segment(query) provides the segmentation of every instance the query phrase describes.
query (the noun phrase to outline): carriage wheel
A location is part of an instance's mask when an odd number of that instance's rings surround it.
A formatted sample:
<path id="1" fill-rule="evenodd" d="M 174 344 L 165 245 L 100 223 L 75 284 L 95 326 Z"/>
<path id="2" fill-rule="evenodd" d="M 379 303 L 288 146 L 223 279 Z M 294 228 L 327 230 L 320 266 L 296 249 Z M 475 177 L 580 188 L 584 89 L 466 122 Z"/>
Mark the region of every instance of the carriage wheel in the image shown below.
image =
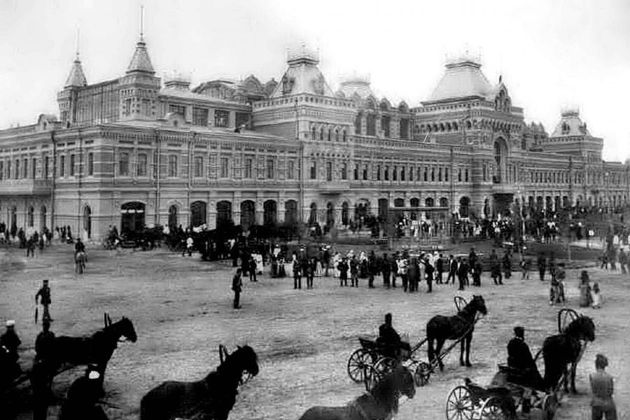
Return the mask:
<path id="1" fill-rule="evenodd" d="M 364 382 L 365 388 L 367 392 L 371 392 L 378 382 L 380 381 L 381 377 L 374 367 L 371 365 L 366 365 L 364 369 L 364 373 L 363 374 L 364 378 Z"/>
<path id="2" fill-rule="evenodd" d="M 475 404 L 474 404 L 469 391 L 466 386 L 461 385 L 454 388 L 450 393 L 447 399 L 446 406 L 446 416 L 447 420 L 472 420 L 476 410 Z"/>
<path id="3" fill-rule="evenodd" d="M 455 296 L 454 298 L 454 302 L 457 310 L 458 312 L 462 310 L 467 304 L 468 303 L 465 298 L 464 298 L 460 296 Z"/>
<path id="4" fill-rule="evenodd" d="M 563 333 L 570 323 L 581 316 L 574 310 L 570 308 L 562 308 L 558 313 L 558 329 L 559 333 Z"/>
<path id="5" fill-rule="evenodd" d="M 430 374 L 432 373 L 432 369 L 430 364 L 425 362 L 418 363 L 414 372 L 414 381 L 417 386 L 423 386 L 427 384 L 429 380 Z"/>
<path id="6" fill-rule="evenodd" d="M 558 405 L 558 401 L 555 393 L 551 393 L 553 394 L 548 394 L 544 396 L 541 407 L 543 414 L 543 420 L 551 420 L 555 417 L 555 413 L 557 409 Z"/>
<path id="7" fill-rule="evenodd" d="M 366 366 L 371 366 L 372 358 L 370 352 L 362 348 L 360 348 L 353 352 L 348 361 L 347 366 L 347 371 L 349 376 L 354 382 L 358 383 L 363 382 L 365 378 L 364 374 Z"/>
<path id="8" fill-rule="evenodd" d="M 386 356 L 378 359 L 374 365 L 374 369 L 375 369 L 379 376 L 379 380 L 383 378 L 386 375 L 394 370 L 398 363 L 397 360 L 391 357 L 386 357 Z"/>
<path id="9" fill-rule="evenodd" d="M 479 411 L 480 419 L 489 420 L 506 420 L 510 418 L 508 413 L 504 410 L 502 402 L 500 398 L 494 397 L 489 397 L 484 403 Z"/>

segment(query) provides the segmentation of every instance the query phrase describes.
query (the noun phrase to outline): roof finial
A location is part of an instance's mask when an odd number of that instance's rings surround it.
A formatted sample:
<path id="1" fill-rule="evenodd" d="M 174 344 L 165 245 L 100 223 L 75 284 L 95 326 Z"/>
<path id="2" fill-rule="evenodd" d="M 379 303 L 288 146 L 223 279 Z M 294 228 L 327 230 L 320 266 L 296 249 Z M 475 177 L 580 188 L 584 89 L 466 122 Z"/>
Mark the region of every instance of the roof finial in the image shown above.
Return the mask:
<path id="1" fill-rule="evenodd" d="M 141 11 L 140 9 L 140 41 L 142 42 L 144 41 L 143 37 L 144 33 L 144 7 L 142 4 L 140 7 Z"/>
<path id="2" fill-rule="evenodd" d="M 500 73 L 499 78 L 499 83 L 502 83 L 502 76 Z"/>
<path id="3" fill-rule="evenodd" d="M 77 27 L 76 32 L 76 60 L 79 60 L 80 42 L 80 29 L 81 28 Z"/>

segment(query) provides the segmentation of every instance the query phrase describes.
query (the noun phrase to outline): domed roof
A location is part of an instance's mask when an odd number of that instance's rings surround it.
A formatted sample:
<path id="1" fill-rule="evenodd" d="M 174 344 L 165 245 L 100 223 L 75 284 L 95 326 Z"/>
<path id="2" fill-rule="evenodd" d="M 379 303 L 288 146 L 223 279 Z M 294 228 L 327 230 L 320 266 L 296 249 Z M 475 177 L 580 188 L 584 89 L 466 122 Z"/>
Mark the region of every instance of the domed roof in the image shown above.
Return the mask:
<path id="1" fill-rule="evenodd" d="M 482 65 L 470 58 L 458 59 L 446 64 L 446 70 L 427 102 L 436 102 L 468 97 L 475 97 L 488 98 L 493 94 L 494 90 L 485 76 L 480 69 Z"/>

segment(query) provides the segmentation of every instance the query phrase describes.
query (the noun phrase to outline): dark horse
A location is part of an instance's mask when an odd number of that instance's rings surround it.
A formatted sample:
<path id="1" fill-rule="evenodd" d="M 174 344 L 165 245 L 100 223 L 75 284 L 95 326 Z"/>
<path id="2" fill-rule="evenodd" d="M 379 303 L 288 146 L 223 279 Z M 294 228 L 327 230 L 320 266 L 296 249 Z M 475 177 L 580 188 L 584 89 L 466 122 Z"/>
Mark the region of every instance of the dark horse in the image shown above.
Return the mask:
<path id="1" fill-rule="evenodd" d="M 125 317 L 113 324 L 110 317 L 105 313 L 105 327 L 88 337 L 75 337 L 63 336 L 55 337 L 50 349 L 50 354 L 44 359 L 36 357 L 37 362 L 33 366 L 31 374 L 31 381 L 46 380 L 50 382 L 59 368 L 64 362 L 73 365 L 85 365 L 92 364 L 96 366 L 96 370 L 100 373 L 101 385 L 107 365 L 120 339 L 124 337 L 134 343 L 138 339 L 132 321 Z"/>
<path id="2" fill-rule="evenodd" d="M 583 351 L 584 346 L 581 341 L 594 341 L 595 337 L 595 326 L 593 321 L 590 317 L 580 316 L 570 323 L 562 333 L 548 337 L 544 340 L 542 350 L 545 368 L 544 377 L 544 381 L 545 387 L 555 389 L 559 384 L 560 379 L 563 380 L 565 392 L 568 392 L 568 382 L 571 381 L 571 392 L 577 393 L 575 383 L 576 368 Z"/>
<path id="3" fill-rule="evenodd" d="M 377 383 L 371 392 L 362 395 L 346 406 L 340 407 L 326 407 L 318 406 L 308 409 L 300 418 L 300 420 L 365 420 L 388 419 L 398 412 L 399 400 L 400 395 L 404 395 L 409 398 L 413 398 L 415 394 L 415 386 L 413 377 L 409 370 L 401 365 L 398 365 L 394 370 Z"/>
<path id="4" fill-rule="evenodd" d="M 479 295 L 474 295 L 471 301 L 455 316 L 445 316 L 437 315 L 430 319 L 426 326 L 426 330 L 428 343 L 428 357 L 431 364 L 434 364 L 436 359 L 442 372 L 444 366 L 442 362 L 441 353 L 445 340 L 461 340 L 460 364 L 470 367 L 470 347 L 473 335 L 475 320 L 478 312 L 486 316 L 487 310 L 483 297 Z M 466 359 L 464 362 L 464 350 L 466 355 Z M 434 341 L 436 341 L 436 345 L 434 349 Z"/>
<path id="5" fill-rule="evenodd" d="M 237 350 L 227 355 L 218 368 L 207 375 L 204 379 L 194 382 L 167 381 L 152 389 L 142 398 L 140 406 L 140 420 L 172 420 L 178 418 L 191 418 L 209 420 L 226 420 L 235 403 L 237 389 L 244 371 L 256 376 L 259 371 L 257 355 L 250 346 L 239 346 Z"/>

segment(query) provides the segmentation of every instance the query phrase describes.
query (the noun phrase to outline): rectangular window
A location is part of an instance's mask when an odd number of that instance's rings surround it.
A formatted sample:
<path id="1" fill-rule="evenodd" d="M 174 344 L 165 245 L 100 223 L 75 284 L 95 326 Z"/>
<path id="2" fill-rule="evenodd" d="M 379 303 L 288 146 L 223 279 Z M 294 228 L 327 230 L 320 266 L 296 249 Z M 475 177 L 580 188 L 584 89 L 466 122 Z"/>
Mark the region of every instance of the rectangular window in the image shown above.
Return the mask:
<path id="1" fill-rule="evenodd" d="M 2 161 L 0 161 L 0 180 L 3 180 L 4 176 L 4 162 Z"/>
<path id="2" fill-rule="evenodd" d="M 65 175 L 65 155 L 61 155 L 60 157 L 59 174 L 60 177 L 64 177 Z"/>
<path id="3" fill-rule="evenodd" d="M 169 104 L 169 113 L 172 113 L 182 115 L 180 116 L 185 117 L 185 113 L 186 107 L 183 105 Z"/>
<path id="4" fill-rule="evenodd" d="M 381 179 L 381 166 L 379 165 L 377 166 L 376 177 L 377 181 L 380 181 Z"/>
<path id="5" fill-rule="evenodd" d="M 341 176 L 342 180 L 347 180 L 348 176 L 347 165 L 347 163 L 343 163 L 342 166 Z"/>
<path id="6" fill-rule="evenodd" d="M 465 171 L 465 182 L 469 182 L 469 172 L 467 168 Z"/>
<path id="7" fill-rule="evenodd" d="M 310 173 L 310 179 L 312 179 L 312 180 L 317 178 L 317 166 L 315 161 L 313 161 L 311 162 Z"/>
<path id="8" fill-rule="evenodd" d="M 168 176 L 171 177 L 176 177 L 178 173 L 178 167 L 177 169 L 178 163 L 177 161 L 178 159 L 176 155 L 169 155 L 169 159 L 168 164 L 169 162 L 168 171 Z"/>
<path id="9" fill-rule="evenodd" d="M 32 161 L 31 169 L 32 175 L 32 179 L 35 179 L 36 177 L 36 173 L 37 163 L 36 158 L 33 158 Z"/>
<path id="10" fill-rule="evenodd" d="M 215 110 L 214 113 L 215 122 L 214 123 L 215 127 L 228 127 L 229 125 L 229 111 L 221 110 Z"/>
<path id="11" fill-rule="evenodd" d="M 221 178 L 228 178 L 229 161 L 227 157 L 222 157 L 220 163 L 221 164 L 220 173 Z"/>
<path id="12" fill-rule="evenodd" d="M 423 178 L 424 182 L 427 182 L 428 180 L 428 167 L 425 166 L 424 169 Z"/>
<path id="13" fill-rule="evenodd" d="M 29 159 L 25 158 L 23 160 L 23 171 L 22 178 L 26 179 L 27 177 L 28 179 L 28 160 Z"/>
<path id="14" fill-rule="evenodd" d="M 435 169 L 433 166 L 431 169 L 431 182 L 435 182 Z"/>
<path id="15" fill-rule="evenodd" d="M 389 138 L 390 136 L 390 126 L 391 118 L 388 116 L 385 116 L 385 115 L 381 117 L 381 128 L 383 132 L 384 137 Z"/>
<path id="16" fill-rule="evenodd" d="M 143 177 L 147 176 L 148 155 L 144 153 L 140 153 L 138 156 L 137 169 L 137 176 L 139 177 Z"/>
<path id="17" fill-rule="evenodd" d="M 69 175 L 71 176 L 75 176 L 75 155 L 73 154 L 70 155 L 69 170 Z"/>
<path id="18" fill-rule="evenodd" d="M 132 110 L 131 111 L 132 105 L 132 99 L 126 99 L 124 102 L 123 111 L 123 115 L 127 116 L 131 114 Z"/>
<path id="19" fill-rule="evenodd" d="M 407 140 L 409 136 L 408 134 L 409 132 L 409 119 L 402 119 L 400 120 L 399 133 L 399 137 L 404 140 Z"/>
<path id="20" fill-rule="evenodd" d="M 409 170 L 409 181 L 413 181 L 413 167 L 410 167 Z"/>
<path id="21" fill-rule="evenodd" d="M 289 160 L 287 165 L 287 178 L 290 179 L 295 179 L 295 163 L 293 160 Z"/>
<path id="22" fill-rule="evenodd" d="M 389 167 L 386 166 L 384 170 L 384 179 L 385 181 L 389 181 Z"/>
<path id="23" fill-rule="evenodd" d="M 462 182 L 462 170 L 460 169 L 458 169 L 458 182 Z"/>
<path id="24" fill-rule="evenodd" d="M 445 168 L 444 179 L 447 183 L 449 180 L 449 168 Z"/>
<path id="25" fill-rule="evenodd" d="M 201 156 L 195 156 L 194 161 L 194 176 L 198 178 L 199 178 L 203 177 L 204 173 L 203 168 L 203 157 Z"/>
<path id="26" fill-rule="evenodd" d="M 249 126 L 250 116 L 248 113 L 236 112 L 235 117 L 235 123 L 236 127 L 241 127 L 248 128 Z"/>
<path id="27" fill-rule="evenodd" d="M 7 162 L 7 179 L 11 179 L 12 174 L 11 171 L 11 162 L 9 159 Z"/>
<path id="28" fill-rule="evenodd" d="M 363 180 L 368 180 L 368 165 L 365 165 L 363 169 Z"/>
<path id="29" fill-rule="evenodd" d="M 92 152 L 88 153 L 88 176 L 93 176 L 94 172 L 94 156 Z"/>
<path id="30" fill-rule="evenodd" d="M 403 167 L 402 166 L 401 171 L 400 177 L 401 181 L 405 181 L 405 168 Z"/>
<path id="31" fill-rule="evenodd" d="M 249 158 L 245 159 L 245 168 L 244 178 L 249 179 L 253 178 L 253 159 Z"/>
<path id="32" fill-rule="evenodd" d="M 119 176 L 129 176 L 129 153 L 125 152 L 121 152 L 119 155 Z"/>
<path id="33" fill-rule="evenodd" d="M 274 163 L 274 159 L 267 159 L 266 164 L 267 175 L 267 179 L 274 179 L 274 174 L 275 176 L 274 170 L 275 172 Z"/>
<path id="34" fill-rule="evenodd" d="M 209 110 L 206 108 L 193 107 L 193 122 L 192 120 L 193 125 L 198 126 L 207 126 L 208 122 Z"/>
<path id="35" fill-rule="evenodd" d="M 366 120 L 366 134 L 369 136 L 375 136 L 376 134 L 376 115 L 374 114 L 368 114 Z"/>
<path id="36" fill-rule="evenodd" d="M 326 180 L 328 181 L 332 181 L 333 176 L 332 175 L 332 162 L 326 162 Z"/>
<path id="37" fill-rule="evenodd" d="M 438 181 L 441 182 L 442 182 L 442 170 L 441 166 L 438 170 Z"/>
<path id="38" fill-rule="evenodd" d="M 359 165 L 357 164 L 355 164 L 353 172 L 354 172 L 353 175 L 354 175 L 353 178 L 355 180 L 359 180 Z"/>
<path id="39" fill-rule="evenodd" d="M 397 166 L 394 166 L 393 168 L 392 175 L 392 179 L 393 181 L 397 181 L 398 177 L 398 170 Z"/>
<path id="40" fill-rule="evenodd" d="M 147 116 L 151 116 L 151 101 L 148 99 L 142 99 L 142 115 Z"/>
<path id="41" fill-rule="evenodd" d="M 49 156 L 45 156 L 44 161 L 44 171 L 43 175 L 44 179 L 47 179 L 49 175 Z"/>

